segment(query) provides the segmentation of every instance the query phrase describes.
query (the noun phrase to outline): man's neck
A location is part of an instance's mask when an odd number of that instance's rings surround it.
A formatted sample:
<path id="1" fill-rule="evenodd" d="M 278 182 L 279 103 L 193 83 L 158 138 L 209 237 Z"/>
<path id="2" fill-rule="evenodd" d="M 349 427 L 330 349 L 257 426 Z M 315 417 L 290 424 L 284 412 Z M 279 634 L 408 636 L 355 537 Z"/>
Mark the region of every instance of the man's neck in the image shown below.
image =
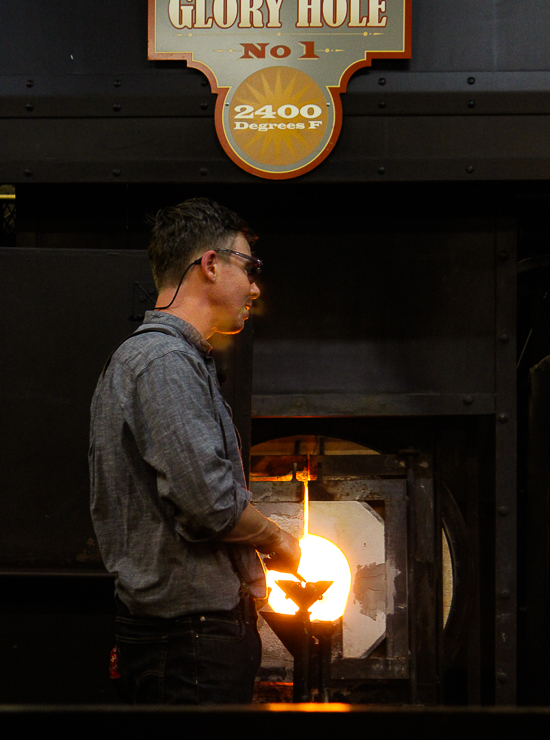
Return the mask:
<path id="1" fill-rule="evenodd" d="M 173 315 L 192 325 L 201 335 L 206 341 L 213 335 L 212 323 L 209 316 L 209 311 L 194 305 L 192 301 L 183 301 L 160 312 Z M 162 292 L 156 304 L 165 305 L 162 301 Z"/>

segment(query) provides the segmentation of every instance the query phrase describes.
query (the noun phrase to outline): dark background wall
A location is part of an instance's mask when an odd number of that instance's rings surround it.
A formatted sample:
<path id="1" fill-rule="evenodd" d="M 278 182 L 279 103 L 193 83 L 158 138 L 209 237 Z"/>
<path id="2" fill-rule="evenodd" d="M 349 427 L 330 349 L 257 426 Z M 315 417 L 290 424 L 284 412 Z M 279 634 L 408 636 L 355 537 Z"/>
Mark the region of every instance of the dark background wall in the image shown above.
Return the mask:
<path id="1" fill-rule="evenodd" d="M 455 185 L 453 198 L 433 184 L 421 185 L 416 199 L 408 199 L 408 185 L 388 183 L 378 187 L 371 184 L 308 189 L 290 187 L 205 186 L 199 191 L 239 210 L 261 235 L 257 251 L 265 261 L 262 295 L 254 307 L 253 407 L 257 416 L 273 416 L 264 407 L 278 405 L 277 416 L 307 416 L 307 410 L 291 407 L 297 396 L 314 405 L 312 416 L 324 416 L 323 405 L 332 393 L 333 415 L 350 416 L 344 405 L 356 404 L 350 415 L 495 414 L 495 231 L 515 206 L 515 188 L 500 187 L 501 197 L 494 203 L 482 198 L 483 186 Z M 0 561 L 5 567 L 93 569 L 99 561 L 88 513 L 87 443 L 89 403 L 102 365 L 114 346 L 140 324 L 144 311 L 153 307 L 155 292 L 144 248 L 148 237 L 147 217 L 164 203 L 178 202 L 196 193 L 196 186 L 28 184 L 17 187 L 17 245 L 0 250 L 4 318 L 0 331 L 8 353 L 2 374 L 3 429 L 4 483 L 8 495 L 0 528 L 3 545 Z M 243 344 L 248 338 L 244 335 L 233 342 Z"/>
<path id="2" fill-rule="evenodd" d="M 47 9 L 32 0 L 5 0 L 1 14 L 3 39 L 0 63 L 6 74 L 26 74 L 30 71 L 46 74 L 103 74 L 136 72 L 159 66 L 158 62 L 144 62 L 147 32 L 147 0 L 120 0 L 116 4 L 100 0 L 92 5 L 81 0 L 68 4 L 60 0 L 50 0 Z M 550 19 L 550 10 L 544 0 L 523 0 L 519 2 L 464 0 L 459 4 L 445 0 L 415 0 L 413 4 L 413 55 L 410 62 L 403 63 L 413 72 L 462 71 L 547 71 L 550 48 L 546 25 Z"/>
<path id="3" fill-rule="evenodd" d="M 547 482 L 530 489 L 528 431 L 529 368 L 549 354 L 547 284 L 550 147 L 550 8 L 545 0 L 510 2 L 414 0 L 412 60 L 378 60 L 354 76 L 343 99 L 345 125 L 335 151 L 320 167 L 294 182 L 266 183 L 243 172 L 226 157 L 215 137 L 212 96 L 203 75 L 180 62 L 149 62 L 146 58 L 146 0 L 35 3 L 30 0 L 5 0 L 0 7 L 0 181 L 16 190 L 16 221 L 2 232 L 0 256 L 3 305 L 1 370 L 3 511 L 0 562 L 3 574 L 1 702 L 114 702 L 107 678 L 106 659 L 112 640 L 112 583 L 103 576 L 87 511 L 86 447 L 89 400 L 102 363 L 113 346 L 135 326 L 153 288 L 143 253 L 147 240 L 146 216 L 164 205 L 197 195 L 208 195 L 241 212 L 263 236 L 258 250 L 266 261 L 264 294 L 256 322 L 255 418 L 251 428 L 252 441 L 311 430 L 311 423 L 287 407 L 287 419 L 262 418 L 274 397 L 303 395 L 303 390 L 355 393 L 362 415 L 349 421 L 348 436 L 392 452 L 412 444 L 439 454 L 444 478 L 455 492 L 479 549 L 478 572 L 485 594 L 479 603 L 472 635 L 447 673 L 446 703 L 491 703 L 495 697 L 495 525 L 495 440 L 497 355 L 504 352 L 508 376 L 514 378 L 516 326 L 507 327 L 510 351 L 498 343 L 495 275 L 501 267 L 494 241 L 504 222 L 517 234 L 518 260 L 535 259 L 521 275 L 518 331 L 520 424 L 519 575 L 519 699 L 523 704 L 549 702 L 544 661 L 535 629 L 548 615 L 548 558 L 544 554 L 540 581 L 527 577 L 534 540 L 548 546 Z M 228 395 L 235 394 L 236 355 L 247 355 L 244 346 L 229 359 Z M 324 419 L 318 428 L 345 437 L 342 419 Z M 472 510 L 472 480 L 480 493 Z M 515 286 L 506 293 L 515 310 Z M 334 362 L 346 347 L 346 363 Z M 514 445 L 506 456 L 515 463 Z"/>
<path id="4" fill-rule="evenodd" d="M 214 98 L 202 73 L 186 68 L 186 62 L 147 61 L 146 0 L 122 0 L 118 3 L 50 2 L 47 8 L 30 0 L 7 0 L 0 10 L 0 160 L 5 181 L 90 181 L 179 182 L 256 181 L 227 159 L 216 139 L 213 118 Z M 550 10 L 544 0 L 526 0 L 522 2 L 414 0 L 412 60 L 378 60 L 354 76 L 344 97 L 344 126 L 337 146 L 326 163 L 299 180 L 303 183 L 392 179 L 491 179 L 546 178 L 550 151 L 550 139 L 545 119 L 549 111 L 548 28 Z"/>

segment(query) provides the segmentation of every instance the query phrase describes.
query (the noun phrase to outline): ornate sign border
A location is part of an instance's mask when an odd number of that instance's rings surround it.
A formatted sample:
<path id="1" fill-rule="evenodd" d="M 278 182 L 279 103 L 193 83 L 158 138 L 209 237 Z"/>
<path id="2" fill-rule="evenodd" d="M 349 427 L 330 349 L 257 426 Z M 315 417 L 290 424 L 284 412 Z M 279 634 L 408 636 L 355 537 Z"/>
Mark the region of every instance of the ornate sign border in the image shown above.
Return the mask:
<path id="1" fill-rule="evenodd" d="M 157 0 L 148 0 L 148 60 L 186 60 L 188 66 L 202 71 L 208 79 L 213 93 L 217 95 L 215 114 L 215 125 L 218 138 L 227 156 L 242 169 L 254 175 L 267 179 L 279 180 L 295 178 L 312 170 L 328 157 L 337 141 L 341 131 L 343 115 L 341 97 L 346 91 L 350 77 L 361 68 L 371 66 L 373 59 L 404 58 L 411 58 L 412 10 L 412 0 L 403 0 L 404 10 L 404 50 L 399 52 L 383 51 L 365 52 L 365 57 L 350 64 L 342 73 L 337 86 L 325 86 L 331 96 L 333 108 L 331 133 L 321 151 L 305 165 L 282 172 L 275 172 L 252 165 L 243 159 L 231 144 L 226 133 L 224 123 L 224 114 L 226 99 L 231 89 L 230 86 L 220 85 L 213 69 L 202 61 L 194 59 L 193 52 L 157 52 L 156 47 L 156 25 L 155 20 Z"/>

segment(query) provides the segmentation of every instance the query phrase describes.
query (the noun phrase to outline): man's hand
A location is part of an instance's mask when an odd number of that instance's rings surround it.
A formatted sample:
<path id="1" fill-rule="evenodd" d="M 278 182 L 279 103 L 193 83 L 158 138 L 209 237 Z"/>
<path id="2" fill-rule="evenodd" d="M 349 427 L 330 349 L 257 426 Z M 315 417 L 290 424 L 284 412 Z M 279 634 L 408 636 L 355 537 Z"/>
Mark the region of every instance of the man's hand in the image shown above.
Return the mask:
<path id="1" fill-rule="evenodd" d="M 268 569 L 284 573 L 289 573 L 298 577 L 298 571 L 301 555 L 301 551 L 298 540 L 290 534 L 284 530 L 280 528 L 280 543 L 270 554 L 269 558 L 265 559 L 264 563 Z"/>

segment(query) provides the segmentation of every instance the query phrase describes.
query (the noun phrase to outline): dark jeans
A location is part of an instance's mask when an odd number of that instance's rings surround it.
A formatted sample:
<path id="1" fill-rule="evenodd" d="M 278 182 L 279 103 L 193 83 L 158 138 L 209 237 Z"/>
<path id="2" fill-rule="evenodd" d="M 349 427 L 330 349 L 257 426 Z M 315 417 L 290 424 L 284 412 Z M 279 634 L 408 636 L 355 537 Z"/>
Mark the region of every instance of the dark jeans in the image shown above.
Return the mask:
<path id="1" fill-rule="evenodd" d="M 121 694 L 127 702 L 141 704 L 238 704 L 251 703 L 255 676 L 261 663 L 261 643 L 257 628 L 257 615 L 253 600 L 246 596 L 235 610 L 212 612 L 170 619 L 133 617 L 121 601 L 117 599 L 116 642 L 119 658 Z"/>

